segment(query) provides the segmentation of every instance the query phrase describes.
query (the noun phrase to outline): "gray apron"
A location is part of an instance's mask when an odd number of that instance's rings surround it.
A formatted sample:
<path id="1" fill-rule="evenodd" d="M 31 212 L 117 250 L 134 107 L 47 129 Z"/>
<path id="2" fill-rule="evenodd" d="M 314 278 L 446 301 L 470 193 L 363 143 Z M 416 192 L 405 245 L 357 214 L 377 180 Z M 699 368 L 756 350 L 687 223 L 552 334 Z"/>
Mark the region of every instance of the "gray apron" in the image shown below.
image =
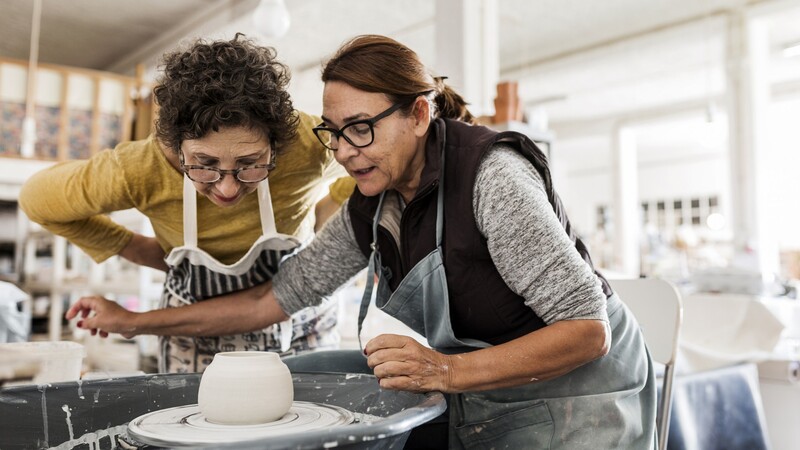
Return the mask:
<path id="1" fill-rule="evenodd" d="M 609 449 L 655 449 L 656 386 L 652 363 L 639 328 L 628 309 L 615 294 L 608 298 L 607 309 L 612 335 L 610 351 L 606 356 L 578 368 L 558 378 L 516 387 L 449 395 L 449 446 L 455 449 L 481 449 L 485 448 L 590 450 Z M 440 180 L 437 202 L 436 249 L 415 265 L 392 294 L 383 275 L 377 244 L 377 233 L 385 192 L 381 196 L 373 222 L 373 245 L 368 268 L 367 283 L 361 305 L 358 325 L 360 342 L 361 326 L 372 298 L 376 272 L 378 276 L 375 306 L 404 323 L 427 338 L 432 348 L 443 353 L 453 354 L 488 347 L 487 342 L 455 337 L 449 317 L 449 300 L 441 247 L 443 230 L 443 180 Z"/>
<path id="2" fill-rule="evenodd" d="M 239 261 L 226 266 L 198 247 L 196 192 L 191 181 L 184 176 L 183 198 L 184 210 L 184 245 L 172 250 L 166 259 L 169 268 L 160 307 L 165 308 L 180 307 L 265 283 L 277 272 L 281 259 L 297 250 L 301 243 L 293 236 L 277 233 L 273 213 L 268 181 L 261 181 L 257 191 L 262 228 L 262 235 Z M 320 306 L 301 310 L 293 315 L 286 321 L 258 331 L 228 336 L 194 337 L 166 336 L 160 337 L 159 372 L 203 372 L 216 353 L 223 351 L 275 351 L 287 355 L 312 349 L 338 346 L 339 336 L 335 330 L 338 308 L 335 302 L 324 301 Z"/>

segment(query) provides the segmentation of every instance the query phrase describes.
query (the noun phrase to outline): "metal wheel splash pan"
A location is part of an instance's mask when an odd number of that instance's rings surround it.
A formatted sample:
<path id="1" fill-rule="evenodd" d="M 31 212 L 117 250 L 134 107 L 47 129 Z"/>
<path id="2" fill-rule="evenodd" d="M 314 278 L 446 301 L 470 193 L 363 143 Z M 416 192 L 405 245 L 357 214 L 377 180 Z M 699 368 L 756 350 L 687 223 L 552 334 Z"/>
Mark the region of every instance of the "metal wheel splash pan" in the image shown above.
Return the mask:
<path id="1" fill-rule="evenodd" d="M 200 374 L 166 374 L 113 379 L 11 387 L 0 390 L 0 450 L 56 448 L 61 449 L 153 449 L 161 447 L 136 442 L 127 432 L 129 422 L 150 412 L 197 403 Z M 381 390 L 375 376 L 355 373 L 314 373 L 293 371 L 295 400 L 331 406 L 352 412 L 357 419 L 354 423 L 260 439 L 213 444 L 213 448 L 264 449 L 363 448 L 381 449 L 402 447 L 412 429 L 440 415 L 447 407 L 441 393 L 418 394 Z"/>

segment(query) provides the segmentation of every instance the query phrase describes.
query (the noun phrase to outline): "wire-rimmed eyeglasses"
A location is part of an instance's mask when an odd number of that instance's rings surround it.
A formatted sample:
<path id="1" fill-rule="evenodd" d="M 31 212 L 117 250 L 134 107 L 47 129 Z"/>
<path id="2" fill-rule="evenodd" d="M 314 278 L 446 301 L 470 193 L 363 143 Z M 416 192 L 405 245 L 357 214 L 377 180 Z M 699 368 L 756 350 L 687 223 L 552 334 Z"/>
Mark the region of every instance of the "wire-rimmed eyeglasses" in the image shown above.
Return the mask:
<path id="1" fill-rule="evenodd" d="M 246 183 L 256 183 L 265 180 L 276 166 L 275 151 L 272 150 L 270 156 L 270 162 L 265 164 L 259 164 L 233 169 L 227 170 L 209 166 L 197 165 L 186 165 L 184 162 L 184 157 L 182 152 L 179 153 L 180 165 L 182 171 L 187 175 L 190 180 L 200 183 L 211 184 L 218 182 L 224 175 L 229 174 L 233 175 L 239 182 Z"/>

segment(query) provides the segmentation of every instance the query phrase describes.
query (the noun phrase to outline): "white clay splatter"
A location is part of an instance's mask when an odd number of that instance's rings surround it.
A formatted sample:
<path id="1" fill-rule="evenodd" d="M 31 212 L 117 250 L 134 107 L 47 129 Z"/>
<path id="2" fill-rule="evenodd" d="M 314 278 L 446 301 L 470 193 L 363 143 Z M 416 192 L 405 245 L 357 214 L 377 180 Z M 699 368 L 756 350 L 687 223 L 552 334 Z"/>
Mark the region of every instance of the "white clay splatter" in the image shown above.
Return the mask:
<path id="1" fill-rule="evenodd" d="M 126 432 L 127 428 L 126 424 L 106 429 L 93 432 L 87 433 L 77 438 L 61 444 L 56 447 L 53 447 L 49 450 L 71 450 L 82 445 L 88 445 L 90 449 L 101 449 L 101 439 L 108 437 L 110 440 L 112 445 L 116 445 L 116 437 Z"/>
<path id="2" fill-rule="evenodd" d="M 41 401 L 42 412 L 43 418 L 43 422 L 44 438 L 45 444 L 49 445 L 49 431 L 47 415 L 46 398 L 46 390 L 49 385 L 38 385 L 37 388 L 42 394 Z"/>
<path id="3" fill-rule="evenodd" d="M 75 439 L 74 438 L 74 433 L 72 424 L 71 419 L 71 414 L 69 406 L 65 404 L 65 405 L 62 406 L 62 410 L 66 413 L 66 423 L 68 428 L 70 439 L 71 440 Z"/>

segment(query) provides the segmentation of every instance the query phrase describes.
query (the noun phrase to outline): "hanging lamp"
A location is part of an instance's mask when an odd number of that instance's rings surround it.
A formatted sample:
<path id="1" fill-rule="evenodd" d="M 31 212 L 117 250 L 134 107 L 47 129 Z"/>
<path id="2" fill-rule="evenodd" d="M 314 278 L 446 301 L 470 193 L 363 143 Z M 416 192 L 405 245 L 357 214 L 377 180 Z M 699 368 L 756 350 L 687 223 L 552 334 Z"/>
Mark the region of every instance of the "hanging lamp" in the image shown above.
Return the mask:
<path id="1" fill-rule="evenodd" d="M 255 10 L 253 14 L 253 23 L 259 33 L 268 38 L 278 38 L 284 36 L 288 30 L 291 22 L 288 10 L 283 0 L 261 0 L 260 4 Z"/>

